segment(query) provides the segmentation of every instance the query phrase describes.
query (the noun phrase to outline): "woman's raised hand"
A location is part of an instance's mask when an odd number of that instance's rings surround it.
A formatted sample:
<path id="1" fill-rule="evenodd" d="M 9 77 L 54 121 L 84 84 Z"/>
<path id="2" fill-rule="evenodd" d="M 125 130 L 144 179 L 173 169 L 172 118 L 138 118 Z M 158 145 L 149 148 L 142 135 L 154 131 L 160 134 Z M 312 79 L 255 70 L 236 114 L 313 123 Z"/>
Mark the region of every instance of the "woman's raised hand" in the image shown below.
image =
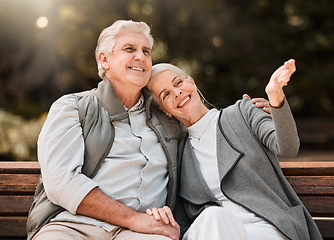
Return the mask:
<path id="1" fill-rule="evenodd" d="M 291 75 L 296 71 L 295 60 L 291 59 L 287 61 L 273 73 L 268 84 L 267 85 L 265 90 L 268 96 L 271 106 L 276 107 L 281 107 L 283 103 L 284 99 L 285 96 L 283 91 L 283 87 L 287 85 L 290 80 Z"/>

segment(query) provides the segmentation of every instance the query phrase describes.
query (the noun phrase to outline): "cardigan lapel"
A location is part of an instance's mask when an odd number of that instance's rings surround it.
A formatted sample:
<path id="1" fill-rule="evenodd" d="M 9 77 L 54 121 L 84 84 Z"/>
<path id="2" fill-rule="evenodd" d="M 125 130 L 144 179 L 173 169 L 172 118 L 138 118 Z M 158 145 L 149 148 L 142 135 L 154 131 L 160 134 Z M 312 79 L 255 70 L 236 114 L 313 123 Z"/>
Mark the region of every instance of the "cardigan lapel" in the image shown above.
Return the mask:
<path id="1" fill-rule="evenodd" d="M 237 149 L 227 137 L 227 135 L 229 136 L 234 135 L 233 130 L 230 128 L 224 128 L 223 126 L 228 124 L 223 113 L 223 110 L 221 110 L 218 121 L 217 126 L 217 154 L 219 174 L 221 179 L 223 179 L 227 174 L 235 165 L 240 159 L 244 154 L 243 152 Z M 221 134 L 218 133 L 220 132 Z"/>
<path id="2" fill-rule="evenodd" d="M 216 199 L 207 185 L 202 175 L 199 164 L 189 140 L 187 137 L 182 158 L 182 164 L 180 176 L 180 182 L 181 180 L 180 189 L 180 196 L 196 204 L 201 204 L 209 202 L 216 201 Z M 198 189 L 199 187 L 201 191 L 194 193 L 188 189 Z"/>
<path id="3" fill-rule="evenodd" d="M 181 183 L 180 192 L 180 196 L 186 199 L 191 202 L 198 204 L 202 204 L 208 202 L 216 201 L 216 199 L 207 185 L 202 175 L 199 164 L 192 147 L 189 139 L 187 137 L 182 156 L 182 164 L 180 176 Z M 227 127 L 223 128 L 224 124 L 222 123 L 229 124 L 224 120 L 224 116 L 221 111 L 218 122 L 217 127 L 217 151 L 218 167 L 220 179 L 223 179 L 230 171 L 245 153 L 237 149 L 227 137 L 227 133 L 229 137 L 233 134 L 233 130 Z M 201 191 L 194 193 L 190 189 L 197 189 L 200 187 Z"/>

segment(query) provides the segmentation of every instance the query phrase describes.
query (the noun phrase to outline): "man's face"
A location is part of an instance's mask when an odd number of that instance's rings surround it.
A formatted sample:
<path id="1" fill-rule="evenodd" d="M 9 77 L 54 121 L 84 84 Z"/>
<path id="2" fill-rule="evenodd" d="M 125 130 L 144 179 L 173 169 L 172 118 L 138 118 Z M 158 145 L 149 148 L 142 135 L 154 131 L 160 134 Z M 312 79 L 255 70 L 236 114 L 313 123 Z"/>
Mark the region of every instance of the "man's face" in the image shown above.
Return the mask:
<path id="1" fill-rule="evenodd" d="M 113 84 L 115 88 L 119 91 L 126 91 L 134 88 L 138 90 L 142 89 L 147 83 L 150 77 L 151 73 L 152 66 L 151 53 L 151 48 L 149 43 L 147 39 L 144 34 L 136 32 L 130 31 L 125 31 L 115 38 L 115 44 L 112 53 L 106 55 L 107 61 L 104 66 L 106 70 L 106 75 Z"/>

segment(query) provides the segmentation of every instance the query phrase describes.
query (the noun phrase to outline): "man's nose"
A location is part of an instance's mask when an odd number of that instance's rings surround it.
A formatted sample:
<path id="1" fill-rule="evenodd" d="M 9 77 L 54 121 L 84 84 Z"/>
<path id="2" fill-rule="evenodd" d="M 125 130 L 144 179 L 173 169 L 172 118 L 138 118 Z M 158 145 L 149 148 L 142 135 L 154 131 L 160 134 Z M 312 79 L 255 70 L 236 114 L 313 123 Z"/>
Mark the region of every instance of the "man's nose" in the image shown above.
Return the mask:
<path id="1" fill-rule="evenodd" d="M 136 51 L 135 54 L 134 59 L 137 60 L 143 60 L 145 57 L 144 53 L 141 51 Z"/>

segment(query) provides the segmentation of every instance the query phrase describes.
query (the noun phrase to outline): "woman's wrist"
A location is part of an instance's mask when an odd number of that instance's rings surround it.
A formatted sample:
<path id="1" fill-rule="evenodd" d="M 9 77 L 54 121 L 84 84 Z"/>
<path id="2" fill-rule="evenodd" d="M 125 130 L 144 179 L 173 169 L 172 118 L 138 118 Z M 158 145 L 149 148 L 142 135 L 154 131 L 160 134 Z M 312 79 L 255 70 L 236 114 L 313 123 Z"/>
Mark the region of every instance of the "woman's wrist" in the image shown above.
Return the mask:
<path id="1" fill-rule="evenodd" d="M 273 93 L 267 93 L 268 98 L 269 100 L 270 106 L 274 108 L 278 108 L 282 107 L 284 102 L 285 96 L 284 92 L 283 91 L 282 89 L 281 91 Z"/>

